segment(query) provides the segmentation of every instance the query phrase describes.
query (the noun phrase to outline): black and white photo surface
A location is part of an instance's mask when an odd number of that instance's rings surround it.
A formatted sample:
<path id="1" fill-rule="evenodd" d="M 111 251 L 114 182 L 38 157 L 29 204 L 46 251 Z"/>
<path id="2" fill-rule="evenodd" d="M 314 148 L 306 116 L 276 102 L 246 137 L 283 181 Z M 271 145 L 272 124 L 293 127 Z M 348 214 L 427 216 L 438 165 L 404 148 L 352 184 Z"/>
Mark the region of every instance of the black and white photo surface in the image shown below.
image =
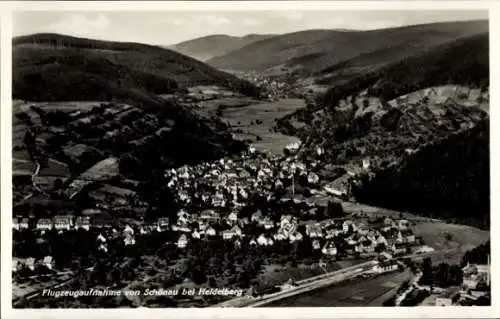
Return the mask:
<path id="1" fill-rule="evenodd" d="M 490 306 L 490 262 L 489 23 L 487 10 L 309 10 L 271 10 L 193 11 L 15 11 L 12 20 L 12 308 L 46 308 L 377 307 L 438 306 Z"/>

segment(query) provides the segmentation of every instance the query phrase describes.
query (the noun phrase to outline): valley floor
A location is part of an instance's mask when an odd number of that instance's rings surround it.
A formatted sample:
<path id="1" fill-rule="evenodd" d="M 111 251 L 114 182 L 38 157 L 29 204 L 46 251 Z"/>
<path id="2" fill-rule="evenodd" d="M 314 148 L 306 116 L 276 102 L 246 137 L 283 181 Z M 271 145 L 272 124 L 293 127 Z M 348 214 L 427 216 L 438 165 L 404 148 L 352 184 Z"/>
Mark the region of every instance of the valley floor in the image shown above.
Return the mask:
<path id="1" fill-rule="evenodd" d="M 268 102 L 256 101 L 248 99 L 220 99 L 200 103 L 199 112 L 205 115 L 215 115 L 219 106 L 224 105 L 219 116 L 231 125 L 231 131 L 237 139 L 249 139 L 257 151 L 263 151 L 279 155 L 288 144 L 296 142 L 298 138 L 282 134 L 273 130 L 275 124 L 274 120 L 295 112 L 297 110 L 305 107 L 305 101 L 302 99 L 283 99 L 272 102 Z"/>

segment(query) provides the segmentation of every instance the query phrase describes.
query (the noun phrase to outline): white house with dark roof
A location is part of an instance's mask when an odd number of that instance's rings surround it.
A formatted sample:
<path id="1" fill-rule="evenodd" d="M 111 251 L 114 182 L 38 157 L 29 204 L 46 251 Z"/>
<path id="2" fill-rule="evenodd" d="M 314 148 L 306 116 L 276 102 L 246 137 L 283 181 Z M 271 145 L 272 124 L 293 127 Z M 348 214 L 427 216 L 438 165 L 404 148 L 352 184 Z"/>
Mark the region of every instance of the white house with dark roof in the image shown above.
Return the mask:
<path id="1" fill-rule="evenodd" d="M 284 225 L 292 223 L 292 221 L 293 217 L 294 216 L 286 214 L 288 215 L 281 215 L 280 220 L 280 227 L 283 227 Z"/>
<path id="2" fill-rule="evenodd" d="M 318 175 L 312 172 L 310 172 L 307 178 L 309 184 L 316 185 L 318 184 L 320 180 Z"/>
<path id="3" fill-rule="evenodd" d="M 230 224 L 234 224 L 237 223 L 238 219 L 238 217 L 236 213 L 235 212 L 231 212 L 228 216 L 227 219 Z"/>
<path id="4" fill-rule="evenodd" d="M 236 248 L 240 248 L 241 246 L 241 240 L 237 239 L 234 241 L 234 245 Z"/>
<path id="5" fill-rule="evenodd" d="M 315 250 L 321 249 L 321 245 L 319 240 L 318 239 L 314 239 L 312 242 L 312 248 Z"/>
<path id="6" fill-rule="evenodd" d="M 234 225 L 231 229 L 231 230 L 235 235 L 240 237 L 243 236 L 243 233 L 241 229 L 238 225 Z"/>
<path id="7" fill-rule="evenodd" d="M 134 235 L 134 231 L 131 226 L 127 224 L 124 230 L 123 231 L 123 235 L 126 236 L 130 236 Z"/>
<path id="8" fill-rule="evenodd" d="M 202 211 L 200 214 L 199 219 L 205 222 L 218 222 L 220 219 L 220 215 L 215 211 L 211 209 L 209 209 Z"/>
<path id="9" fill-rule="evenodd" d="M 165 228 L 168 227 L 170 223 L 169 222 L 169 218 L 167 217 L 163 217 L 159 218 L 157 222 L 158 226 L 163 227 L 161 228 Z"/>
<path id="10" fill-rule="evenodd" d="M 75 220 L 75 226 L 74 224 L 75 229 L 83 229 L 89 231 L 90 229 L 90 217 L 88 216 L 78 216 Z"/>
<path id="11" fill-rule="evenodd" d="M 388 230 L 383 234 L 389 246 L 392 246 L 393 244 L 398 242 L 398 238 L 399 232 L 397 229 L 392 228 Z"/>
<path id="12" fill-rule="evenodd" d="M 105 237 L 100 233 L 97 237 L 96 241 L 97 240 L 99 242 L 105 243 L 107 241 Z"/>
<path id="13" fill-rule="evenodd" d="M 303 240 L 303 235 L 299 232 L 296 232 L 289 234 L 289 238 L 290 242 L 294 242 Z"/>
<path id="14" fill-rule="evenodd" d="M 328 229 L 326 232 L 325 237 L 326 239 L 330 239 L 338 236 L 344 232 L 342 230 L 334 229 Z"/>
<path id="15" fill-rule="evenodd" d="M 134 245 L 135 243 L 135 239 L 133 235 L 131 234 L 127 234 L 124 239 L 124 245 L 127 246 Z"/>
<path id="16" fill-rule="evenodd" d="M 172 230 L 178 232 L 190 233 L 192 230 L 190 226 L 186 224 L 178 225 L 179 224 L 175 224 L 171 226 Z"/>
<path id="17" fill-rule="evenodd" d="M 355 225 L 351 220 L 345 220 L 342 225 L 343 232 L 345 232 L 345 233 L 349 231 L 349 228 L 353 228 L 354 231 Z"/>
<path id="18" fill-rule="evenodd" d="M 186 247 L 188 243 L 188 240 L 186 235 L 184 234 L 182 234 L 179 238 L 176 244 L 178 248 L 182 248 L 181 249 Z"/>
<path id="19" fill-rule="evenodd" d="M 273 236 L 276 241 L 282 241 L 287 239 L 288 237 L 288 235 L 283 232 L 284 231 L 278 230 L 278 232 L 273 235 L 275 236 Z"/>
<path id="20" fill-rule="evenodd" d="M 222 234 L 222 238 L 225 240 L 230 240 L 237 235 L 231 230 L 225 230 L 220 234 Z"/>
<path id="21" fill-rule="evenodd" d="M 19 230 L 20 226 L 19 225 L 20 218 L 13 218 L 12 223 L 13 229 Z"/>
<path id="22" fill-rule="evenodd" d="M 44 266 L 49 269 L 52 269 L 54 264 L 54 261 L 52 256 L 45 256 L 42 263 L 43 263 Z"/>
<path id="23" fill-rule="evenodd" d="M 377 244 L 380 245 L 382 244 L 386 246 L 388 245 L 388 243 L 384 236 L 382 235 L 380 235 L 375 238 L 377 239 L 375 239 Z"/>
<path id="24" fill-rule="evenodd" d="M 337 248 L 333 241 L 330 241 L 326 243 L 322 250 L 322 253 L 329 256 L 335 256 L 337 253 Z"/>
<path id="25" fill-rule="evenodd" d="M 261 234 L 257 239 L 257 244 L 262 246 L 266 246 L 274 244 L 274 242 L 271 238 L 267 238 L 264 234 Z"/>
<path id="26" fill-rule="evenodd" d="M 245 225 L 249 224 L 249 220 L 248 217 L 242 217 L 244 218 L 239 218 L 238 221 L 238 225 L 239 223 L 240 227 L 244 227 Z"/>
<path id="27" fill-rule="evenodd" d="M 15 258 L 13 258 L 12 261 L 12 270 L 13 272 L 17 272 L 19 270 L 20 264 L 19 260 Z"/>
<path id="28" fill-rule="evenodd" d="M 183 224 L 188 222 L 190 217 L 186 210 L 182 209 L 177 212 L 177 223 L 179 224 Z"/>
<path id="29" fill-rule="evenodd" d="M 192 234 L 192 237 L 195 239 L 200 239 L 201 237 L 200 231 L 199 233 L 197 230 L 194 230 Z"/>
<path id="30" fill-rule="evenodd" d="M 42 218 L 37 221 L 36 228 L 38 230 L 51 230 L 53 227 L 53 223 L 51 219 L 46 218 Z"/>
<path id="31" fill-rule="evenodd" d="M 35 259 L 32 257 L 30 257 L 26 259 L 25 263 L 26 267 L 32 271 L 35 269 Z"/>
<path id="32" fill-rule="evenodd" d="M 411 244 L 415 243 L 416 239 L 416 238 L 412 230 L 410 229 L 404 228 L 398 232 L 398 236 L 397 241 L 399 243 L 407 243 Z"/>
<path id="33" fill-rule="evenodd" d="M 306 227 L 306 234 L 311 238 L 318 238 L 323 237 L 323 233 L 321 228 L 319 224 L 307 224 Z"/>
<path id="34" fill-rule="evenodd" d="M 19 223 L 19 229 L 21 230 L 30 228 L 29 227 L 29 219 L 27 218 L 22 218 Z"/>
<path id="35" fill-rule="evenodd" d="M 100 245 L 99 243 L 98 250 L 102 252 L 107 253 L 108 251 L 107 245 L 103 243 L 101 243 Z"/>
<path id="36" fill-rule="evenodd" d="M 216 231 L 212 226 L 208 226 L 205 230 L 205 235 L 208 236 L 216 236 Z"/>
<path id="37" fill-rule="evenodd" d="M 258 224 L 266 229 L 271 229 L 275 227 L 275 223 L 273 222 L 271 218 L 267 217 L 265 217 L 258 220 Z"/>
<path id="38" fill-rule="evenodd" d="M 377 273 L 384 273 L 393 271 L 398 270 L 399 266 L 397 262 L 392 260 L 387 261 L 381 262 L 374 266 L 372 270 Z"/>
<path id="39" fill-rule="evenodd" d="M 376 243 L 372 241 L 368 240 L 363 240 L 365 241 L 361 241 L 356 247 L 356 251 L 360 253 L 370 254 L 375 252 Z"/>

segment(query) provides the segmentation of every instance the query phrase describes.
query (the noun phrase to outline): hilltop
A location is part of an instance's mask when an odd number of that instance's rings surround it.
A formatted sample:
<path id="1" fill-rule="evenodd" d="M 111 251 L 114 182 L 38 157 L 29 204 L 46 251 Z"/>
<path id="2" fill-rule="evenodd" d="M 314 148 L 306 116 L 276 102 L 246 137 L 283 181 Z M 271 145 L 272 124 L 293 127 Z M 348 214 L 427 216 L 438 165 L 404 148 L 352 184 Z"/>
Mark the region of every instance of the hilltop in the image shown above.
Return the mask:
<path id="1" fill-rule="evenodd" d="M 249 44 L 270 38 L 276 35 L 271 34 L 250 34 L 240 37 L 225 35 L 214 35 L 206 36 L 178 43 L 166 48 L 168 48 L 201 61 L 206 61 L 212 58 L 227 54 L 230 52 L 237 50 Z"/>
<path id="2" fill-rule="evenodd" d="M 201 62 L 173 51 L 151 45 L 94 40 L 55 34 L 37 34 L 13 38 L 13 97 L 26 100 L 102 100 L 109 96 L 126 96 L 135 95 L 139 93 L 166 94 L 175 92 L 183 88 L 199 85 L 217 85 L 243 94 L 256 95 L 256 90 L 254 86 L 229 74 L 215 69 Z"/>
<path id="3" fill-rule="evenodd" d="M 454 22 L 436 23 L 366 31 L 340 30 L 310 30 L 285 34 L 247 45 L 238 50 L 229 53 L 225 55 L 208 60 L 207 63 L 220 69 L 248 71 L 254 70 L 275 75 L 293 74 L 299 77 L 311 77 L 322 79 L 325 75 L 334 72 L 330 68 L 337 68 L 337 76 L 349 76 L 391 61 L 413 55 L 433 48 L 439 45 L 464 37 L 488 32 L 488 21 L 468 21 L 466 22 Z M 360 57 L 355 63 L 351 60 Z"/>

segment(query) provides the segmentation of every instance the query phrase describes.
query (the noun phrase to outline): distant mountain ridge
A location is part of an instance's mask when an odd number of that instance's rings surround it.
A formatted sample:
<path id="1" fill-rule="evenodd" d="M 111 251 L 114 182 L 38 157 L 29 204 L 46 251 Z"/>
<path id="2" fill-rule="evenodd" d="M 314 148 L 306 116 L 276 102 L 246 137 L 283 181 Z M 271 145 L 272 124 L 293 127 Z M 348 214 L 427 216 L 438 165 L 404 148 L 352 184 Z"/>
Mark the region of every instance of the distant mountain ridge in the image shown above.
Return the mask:
<path id="1" fill-rule="evenodd" d="M 167 47 L 168 48 L 201 61 L 205 61 L 228 53 L 236 50 L 249 44 L 277 36 L 273 34 L 250 34 L 240 37 L 221 34 L 210 35 L 178 43 Z"/>
<path id="2" fill-rule="evenodd" d="M 328 69 L 345 62 L 364 55 L 368 59 L 374 60 L 353 67 L 349 72 L 356 73 L 358 68 L 368 68 L 374 64 L 383 63 L 431 49 L 436 46 L 468 36 L 487 33 L 489 26 L 486 20 L 473 21 L 443 22 L 366 31 L 346 30 L 310 30 L 290 33 L 276 36 L 265 40 L 252 43 L 228 54 L 210 59 L 207 63 L 217 68 L 231 70 L 269 72 L 276 74 L 294 73 L 302 77 L 306 76 L 323 77 Z"/>

